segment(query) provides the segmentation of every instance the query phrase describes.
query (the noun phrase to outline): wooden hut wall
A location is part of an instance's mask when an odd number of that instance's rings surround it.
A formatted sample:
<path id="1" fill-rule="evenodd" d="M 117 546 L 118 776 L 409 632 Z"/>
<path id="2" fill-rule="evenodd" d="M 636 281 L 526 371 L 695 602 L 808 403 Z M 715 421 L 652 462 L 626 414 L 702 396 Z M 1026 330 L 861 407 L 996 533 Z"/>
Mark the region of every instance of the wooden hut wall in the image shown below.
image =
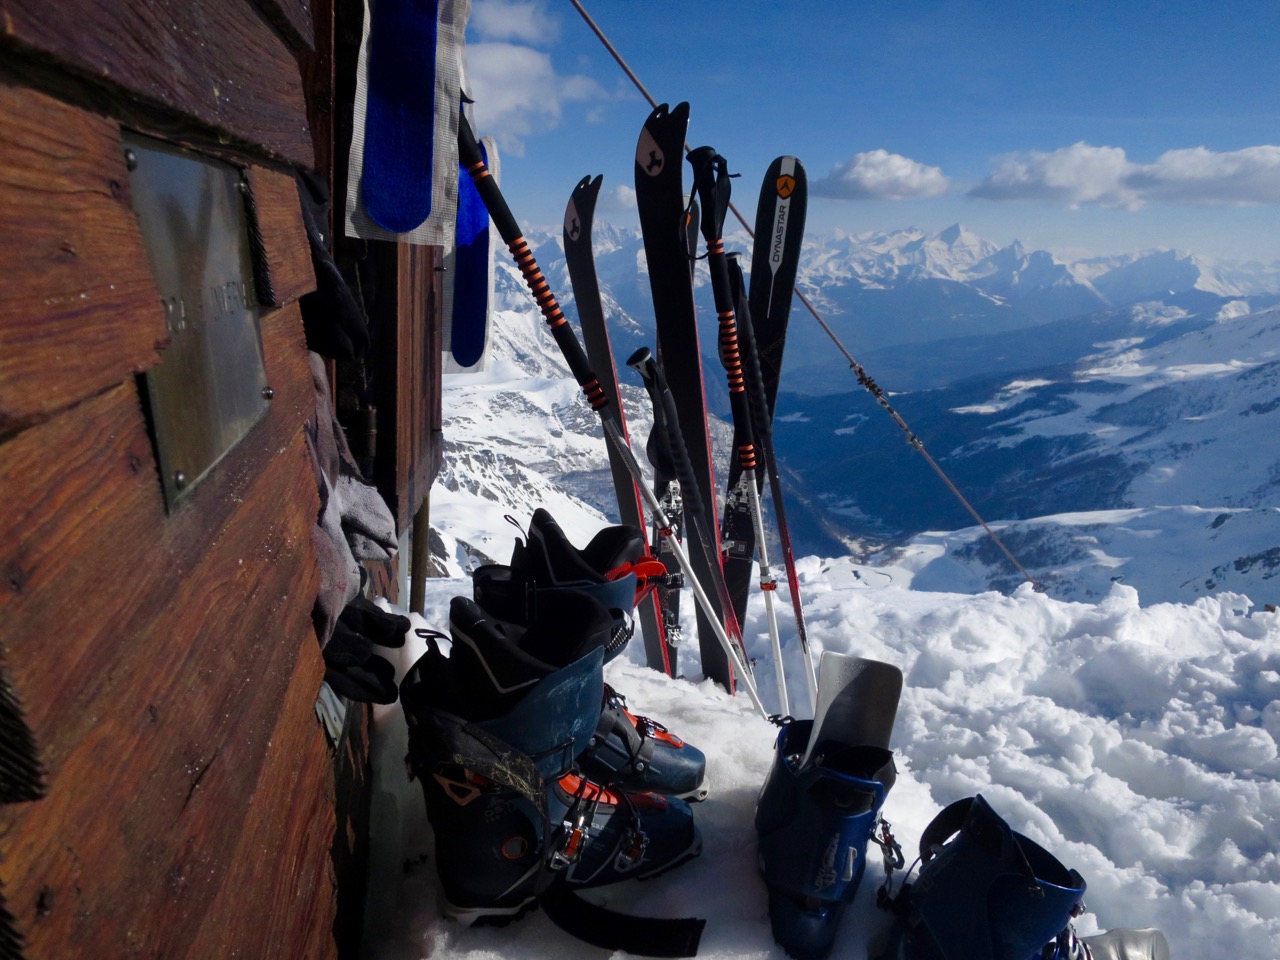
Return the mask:
<path id="1" fill-rule="evenodd" d="M 332 113 L 332 88 L 324 83 L 332 6 L 295 0 L 0 0 L 0 254 L 7 280 L 0 288 L 0 865 L 0 957 L 336 957 L 338 885 L 351 860 L 368 752 L 360 738 L 368 713 L 349 712 L 357 737 L 334 750 L 315 714 L 324 666 L 311 615 L 320 577 L 310 537 L 320 503 L 304 430 L 315 408 L 299 299 L 316 286 L 292 173 L 333 156 L 331 140 L 313 144 L 307 117 Z M 266 413 L 174 510 L 167 512 L 140 377 L 160 360 L 168 343 L 164 314 L 133 211 L 121 131 L 134 130 L 204 151 L 245 169 L 257 209 L 273 296 L 260 322 L 266 377 L 274 393 Z M 410 425 L 392 420 L 393 509 L 400 521 L 417 509 L 435 472 L 439 410 L 436 329 L 409 327 L 409 306 L 435 297 L 393 273 L 399 357 L 414 338 L 406 367 L 388 372 L 395 410 L 426 399 Z M 392 258 L 431 276 L 431 254 L 396 252 Z M 422 305 L 413 318 L 435 324 Z"/>

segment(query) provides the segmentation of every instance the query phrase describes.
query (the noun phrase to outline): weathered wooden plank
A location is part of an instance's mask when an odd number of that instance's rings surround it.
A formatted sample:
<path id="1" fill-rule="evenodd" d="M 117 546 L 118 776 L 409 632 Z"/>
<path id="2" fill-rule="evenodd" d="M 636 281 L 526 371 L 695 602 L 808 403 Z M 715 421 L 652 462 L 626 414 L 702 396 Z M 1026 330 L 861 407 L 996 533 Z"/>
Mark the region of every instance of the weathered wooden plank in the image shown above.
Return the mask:
<path id="1" fill-rule="evenodd" d="M 0 85 L 0 261 L 6 265 L 6 282 L 0 286 L 0 435 L 25 426 L 124 380 L 154 364 L 167 337 L 159 296 L 149 269 L 138 224 L 130 205 L 127 174 L 118 128 L 110 122 L 24 88 Z"/>
<path id="2" fill-rule="evenodd" d="M 305 0 L 255 0 L 256 4 L 266 17 L 281 33 L 294 48 L 300 51 L 314 49 L 316 38 L 313 23 L 311 5 Z"/>
<path id="3" fill-rule="evenodd" d="M 134 384 L 123 385 L 16 436 L 0 448 L 0 502 L 24 506 L 0 514 L 0 654 L 34 736 L 40 759 L 51 776 L 92 725 L 96 706 L 108 694 L 118 656 L 136 644 L 131 629 L 169 601 L 198 562 L 206 545 L 219 538 L 261 473 L 291 443 L 315 404 L 300 315 L 296 304 L 262 318 L 264 361 L 275 395 L 270 411 L 209 475 L 174 515 L 166 517 L 150 441 Z M 49 638 L 58 637 L 58 658 L 48 657 Z M 314 513 L 315 507 L 305 500 L 296 509 Z M 71 598 L 93 598 L 93 602 L 67 602 Z M 278 497 L 278 509 L 289 502 Z"/>
<path id="4" fill-rule="evenodd" d="M 402 244 L 397 245 L 396 265 L 397 285 L 394 319 L 395 334 L 392 355 L 380 354 L 377 378 L 394 378 L 386 388 L 393 394 L 380 400 L 393 410 L 394 421 L 386 431 L 379 423 L 379 458 L 394 458 L 394 482 L 379 481 L 379 486 L 392 508 L 399 531 L 408 530 L 438 471 L 441 457 L 441 294 L 436 267 L 439 263 L 439 248 Z"/>
<path id="5" fill-rule="evenodd" d="M 300 653 L 316 642 L 309 617 L 318 581 L 309 533 L 317 504 L 303 437 L 300 433 L 246 488 L 246 497 L 161 609 L 142 609 L 119 625 L 129 639 L 112 664 L 94 664 L 115 674 L 93 708 L 93 724 L 50 777 L 48 795 L 38 803 L 16 807 L 0 838 L 0 879 L 31 958 L 72 956 L 88 945 L 97 956 L 183 955 L 227 876 L 281 708 Z M 162 559 L 154 554 L 144 570 Z"/>
<path id="6" fill-rule="evenodd" d="M 316 282 L 295 179 L 290 176 L 258 166 L 249 166 L 246 172 L 268 268 L 271 302 L 276 306 L 287 304 L 315 289 Z"/>
<path id="7" fill-rule="evenodd" d="M 309 166 L 314 162 L 298 66 L 289 48 L 253 5 L 242 0 L 60 0 L 0 0 L 1 37 L 12 45 L 53 57 L 63 68 L 171 112 L 176 110 L 199 123 L 220 130 L 298 165 Z"/>
<path id="8" fill-rule="evenodd" d="M 247 804 L 250 811 L 222 885 L 186 955 L 192 960 L 214 957 L 246 956 L 255 958 L 328 957 L 336 955 L 333 932 L 337 901 L 328 868 L 330 845 L 335 836 L 334 762 L 313 708 L 324 670 L 319 648 L 313 637 L 304 642 L 291 683 L 279 708 L 280 713 L 254 794 Z"/>

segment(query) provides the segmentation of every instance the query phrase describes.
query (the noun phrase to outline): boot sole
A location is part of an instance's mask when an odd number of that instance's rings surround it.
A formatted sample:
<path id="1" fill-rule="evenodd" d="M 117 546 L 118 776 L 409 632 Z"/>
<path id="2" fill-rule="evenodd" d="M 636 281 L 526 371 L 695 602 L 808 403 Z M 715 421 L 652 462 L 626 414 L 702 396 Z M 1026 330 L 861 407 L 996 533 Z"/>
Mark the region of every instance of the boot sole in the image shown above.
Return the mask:
<path id="1" fill-rule="evenodd" d="M 537 904 L 536 898 L 531 897 L 512 907 L 464 907 L 442 900 L 442 909 L 445 916 L 468 927 L 477 926 L 503 927 L 518 920 L 535 908 Z"/>
<path id="2" fill-rule="evenodd" d="M 670 795 L 688 802 L 702 802 L 709 796 L 709 788 L 701 785 L 699 787 L 685 793 Z"/>

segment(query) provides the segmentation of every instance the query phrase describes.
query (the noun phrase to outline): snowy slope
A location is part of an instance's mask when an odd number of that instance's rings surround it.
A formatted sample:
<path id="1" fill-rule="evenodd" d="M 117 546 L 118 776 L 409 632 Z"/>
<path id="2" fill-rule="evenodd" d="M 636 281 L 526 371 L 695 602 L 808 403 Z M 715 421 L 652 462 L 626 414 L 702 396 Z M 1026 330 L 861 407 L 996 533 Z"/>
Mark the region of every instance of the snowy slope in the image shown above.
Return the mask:
<path id="1" fill-rule="evenodd" d="M 900 775 L 883 811 L 911 859 L 921 830 L 945 803 L 980 792 L 1017 828 L 1086 876 L 1088 912 L 1076 922 L 1081 934 L 1119 927 L 1159 926 L 1181 960 L 1231 960 L 1280 957 L 1280 615 L 1251 610 L 1246 599 L 1229 593 L 1188 605 L 1140 606 L 1134 589 L 1118 584 L 1099 604 L 1067 603 L 1023 590 L 1011 596 L 913 592 L 879 572 L 843 561 L 803 563 L 808 620 L 815 645 L 896 662 L 908 678 L 893 738 Z M 784 958 L 770 936 L 765 891 L 755 868 L 753 805 L 771 760 L 774 729 L 714 686 L 666 679 L 623 658 L 607 667 L 607 678 L 640 710 L 707 751 L 712 795 L 694 809 L 705 843 L 701 858 L 655 880 L 596 892 L 610 906 L 640 914 L 707 918 L 700 958 Z M 369 960 L 603 957 L 607 954 L 575 942 L 538 913 L 499 930 L 463 928 L 439 917 L 430 832 L 420 789 L 404 777 L 404 723 L 395 707 L 378 709 L 374 748 L 376 824 L 364 956 Z M 859 957 L 890 919 L 873 905 L 881 871 L 874 861 L 842 928 L 834 957 Z M 470 590 L 467 581 L 431 581 L 425 625 L 443 629 L 449 596 Z M 758 595 L 753 600 L 748 623 L 758 629 L 762 614 Z M 406 661 L 422 648 L 411 636 Z M 791 685 L 803 705 L 803 684 Z"/>
<path id="2" fill-rule="evenodd" d="M 1057 596 L 1082 599 L 1102 596 L 1113 578 L 1135 584 L 1149 600 L 1184 600 L 1226 588 L 1272 602 L 1280 593 L 1273 579 L 1280 570 L 1280 514 L 1276 509 L 1280 469 L 1280 448 L 1274 443 L 1280 407 L 1280 309 L 1249 315 L 1238 301 L 1221 310 L 1214 325 L 1142 348 L 1115 342 L 1063 378 L 1010 382 L 985 401 L 952 411 L 983 422 L 981 438 L 953 451 L 948 466 L 991 458 L 1000 450 L 1002 463 L 1025 449 L 1024 468 L 1036 458 L 1035 471 L 1088 481 L 1097 491 L 1097 510 L 1061 516 L 1050 515 L 1002 526 L 1014 554 Z M 1009 569 L 979 530 L 967 530 L 951 535 L 915 537 L 907 551 L 924 584 L 955 586 L 953 566 L 967 566 L 966 590 L 1011 585 Z"/>

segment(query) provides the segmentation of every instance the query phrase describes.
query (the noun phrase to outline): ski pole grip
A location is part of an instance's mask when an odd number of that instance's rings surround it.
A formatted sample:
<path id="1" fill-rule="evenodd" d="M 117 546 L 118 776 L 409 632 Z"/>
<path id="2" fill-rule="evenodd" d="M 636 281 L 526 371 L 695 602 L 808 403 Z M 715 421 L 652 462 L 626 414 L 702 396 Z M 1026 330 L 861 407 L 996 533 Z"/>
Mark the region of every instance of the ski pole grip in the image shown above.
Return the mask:
<path id="1" fill-rule="evenodd" d="M 647 347 L 641 347 L 626 363 L 639 372 L 655 402 L 655 416 L 661 415 L 663 421 L 660 425 L 667 438 L 667 444 L 677 477 L 681 484 L 686 514 L 696 517 L 703 514 L 700 490 L 679 424 L 678 414 L 673 397 L 666 383 L 665 378 L 655 358 Z"/>

